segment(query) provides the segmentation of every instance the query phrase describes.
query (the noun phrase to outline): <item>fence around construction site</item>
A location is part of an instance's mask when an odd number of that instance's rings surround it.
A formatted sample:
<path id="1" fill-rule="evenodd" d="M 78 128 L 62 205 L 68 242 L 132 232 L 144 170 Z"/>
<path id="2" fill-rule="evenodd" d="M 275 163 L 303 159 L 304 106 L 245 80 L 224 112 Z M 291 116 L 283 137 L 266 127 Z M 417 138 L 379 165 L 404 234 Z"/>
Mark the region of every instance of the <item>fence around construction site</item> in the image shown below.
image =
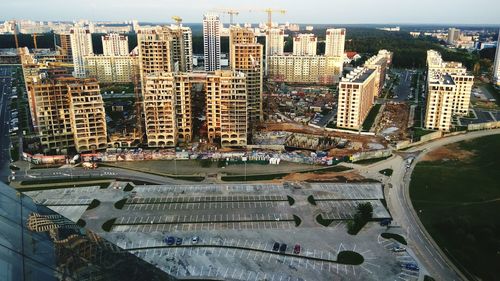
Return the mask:
<path id="1" fill-rule="evenodd" d="M 475 124 L 470 124 L 467 126 L 467 130 L 470 131 L 484 130 L 500 128 L 500 121 L 493 121 L 495 122 L 490 122 Z"/>
<path id="2" fill-rule="evenodd" d="M 357 162 L 363 160 L 382 158 L 388 157 L 392 155 L 392 150 L 390 149 L 385 149 L 383 150 L 365 151 L 356 153 L 351 156 L 351 161 L 353 162 Z"/>

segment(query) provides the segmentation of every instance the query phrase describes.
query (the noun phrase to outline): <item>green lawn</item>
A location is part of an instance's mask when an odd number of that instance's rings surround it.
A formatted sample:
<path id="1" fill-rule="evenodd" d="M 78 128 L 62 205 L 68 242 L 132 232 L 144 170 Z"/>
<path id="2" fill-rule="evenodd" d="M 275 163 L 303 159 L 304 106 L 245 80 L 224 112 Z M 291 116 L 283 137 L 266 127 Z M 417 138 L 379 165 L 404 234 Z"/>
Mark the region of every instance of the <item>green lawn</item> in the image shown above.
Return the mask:
<path id="1" fill-rule="evenodd" d="M 413 204 L 426 228 L 450 259 L 468 275 L 469 279 L 474 280 L 471 276 L 477 276 L 483 280 L 500 280 L 500 174 L 500 135 L 495 135 L 459 143 L 461 149 L 475 151 L 475 156 L 465 161 L 448 161 L 422 162 L 417 165 L 413 174 L 410 189 L 410 194 Z"/>

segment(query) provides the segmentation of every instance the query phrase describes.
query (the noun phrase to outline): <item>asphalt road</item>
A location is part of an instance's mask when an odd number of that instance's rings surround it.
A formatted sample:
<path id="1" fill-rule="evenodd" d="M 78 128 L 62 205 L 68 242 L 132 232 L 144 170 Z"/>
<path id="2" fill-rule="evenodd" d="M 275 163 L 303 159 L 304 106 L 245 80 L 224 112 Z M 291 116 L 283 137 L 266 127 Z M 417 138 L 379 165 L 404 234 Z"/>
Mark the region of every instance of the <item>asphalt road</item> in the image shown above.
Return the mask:
<path id="1" fill-rule="evenodd" d="M 391 100 L 399 102 L 404 102 L 408 100 L 408 97 L 411 92 L 411 82 L 413 74 L 409 70 L 405 70 L 402 72 L 400 72 L 400 80 L 399 84 L 394 90 L 395 94 L 399 97 Z"/>
<path id="2" fill-rule="evenodd" d="M 408 245 L 415 253 L 420 262 L 421 267 L 425 269 L 435 280 L 452 281 L 467 280 L 446 256 L 425 229 L 412 205 L 409 195 L 409 186 L 411 178 L 411 174 L 415 166 L 422 158 L 427 153 L 441 146 L 470 139 L 496 134 L 500 134 L 500 129 L 471 132 L 466 134 L 443 138 L 414 147 L 402 153 L 399 153 L 388 159 L 371 165 L 365 166 L 353 164 L 347 165 L 353 167 L 362 175 L 380 180 L 386 184 L 390 184 L 393 188 L 385 188 L 385 194 L 388 207 L 394 220 L 393 224 L 400 226 L 406 231 L 408 240 Z M 382 175 L 378 172 L 384 169 L 393 169 L 393 173 L 390 178 Z M 413 163 L 407 169 L 407 158 L 414 157 Z"/>
<path id="3" fill-rule="evenodd" d="M 6 182 L 10 173 L 10 138 L 9 134 L 10 112 L 9 106 L 10 104 L 10 97 L 12 93 L 12 80 L 11 75 L 12 67 L 8 66 L 0 66 L 0 181 Z"/>

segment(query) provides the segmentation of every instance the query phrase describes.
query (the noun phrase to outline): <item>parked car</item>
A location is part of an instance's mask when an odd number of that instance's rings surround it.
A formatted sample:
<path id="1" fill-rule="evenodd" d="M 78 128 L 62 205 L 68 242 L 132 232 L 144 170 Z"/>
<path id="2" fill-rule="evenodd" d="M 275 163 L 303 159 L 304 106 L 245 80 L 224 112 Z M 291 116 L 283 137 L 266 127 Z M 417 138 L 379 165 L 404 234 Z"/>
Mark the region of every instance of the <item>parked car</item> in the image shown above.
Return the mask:
<path id="1" fill-rule="evenodd" d="M 403 247 L 397 246 L 396 246 L 392 248 L 392 251 L 395 252 L 403 252 L 407 250 Z"/>
<path id="2" fill-rule="evenodd" d="M 284 244 L 281 244 L 279 251 L 282 253 L 286 252 L 287 248 L 287 244 L 283 243 Z"/>
<path id="3" fill-rule="evenodd" d="M 197 244 L 199 241 L 199 237 L 197 236 L 195 236 L 192 238 L 192 242 L 193 244 Z"/>
<path id="4" fill-rule="evenodd" d="M 175 242 L 175 238 L 173 237 L 168 237 L 166 241 L 167 245 L 173 245 Z"/>
<path id="5" fill-rule="evenodd" d="M 272 250 L 274 251 L 278 251 L 280 247 L 280 243 L 276 242 L 273 244 L 273 246 Z"/>
<path id="6" fill-rule="evenodd" d="M 302 247 L 298 244 L 297 243 L 294 247 L 294 251 L 293 249 L 294 254 L 300 254 L 301 248 Z"/>
<path id="7" fill-rule="evenodd" d="M 405 265 L 405 269 L 411 270 L 414 271 L 418 271 L 419 269 L 418 265 L 413 263 L 409 263 Z"/>
<path id="8" fill-rule="evenodd" d="M 177 238 L 176 241 L 175 245 L 176 244 L 177 245 L 181 245 L 183 241 L 183 239 L 181 238 Z"/>

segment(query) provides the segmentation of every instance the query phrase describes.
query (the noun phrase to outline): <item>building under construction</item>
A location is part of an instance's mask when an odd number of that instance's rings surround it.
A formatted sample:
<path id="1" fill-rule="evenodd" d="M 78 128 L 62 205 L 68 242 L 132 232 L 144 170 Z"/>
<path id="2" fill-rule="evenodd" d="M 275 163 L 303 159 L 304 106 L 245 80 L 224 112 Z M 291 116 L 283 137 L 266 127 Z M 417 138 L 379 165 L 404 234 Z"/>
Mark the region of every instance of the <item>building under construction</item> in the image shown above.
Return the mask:
<path id="1" fill-rule="evenodd" d="M 222 146 L 247 146 L 247 96 L 245 74 L 225 70 L 212 73 L 178 73 L 164 72 L 148 75 L 145 82 L 143 111 L 144 109 L 146 135 L 149 147 L 173 147 L 182 142 L 190 142 L 193 135 L 192 119 L 191 92 L 195 84 L 203 84 L 206 97 L 206 119 L 208 133 L 207 137 L 210 142 L 217 142 L 219 139 Z"/>

